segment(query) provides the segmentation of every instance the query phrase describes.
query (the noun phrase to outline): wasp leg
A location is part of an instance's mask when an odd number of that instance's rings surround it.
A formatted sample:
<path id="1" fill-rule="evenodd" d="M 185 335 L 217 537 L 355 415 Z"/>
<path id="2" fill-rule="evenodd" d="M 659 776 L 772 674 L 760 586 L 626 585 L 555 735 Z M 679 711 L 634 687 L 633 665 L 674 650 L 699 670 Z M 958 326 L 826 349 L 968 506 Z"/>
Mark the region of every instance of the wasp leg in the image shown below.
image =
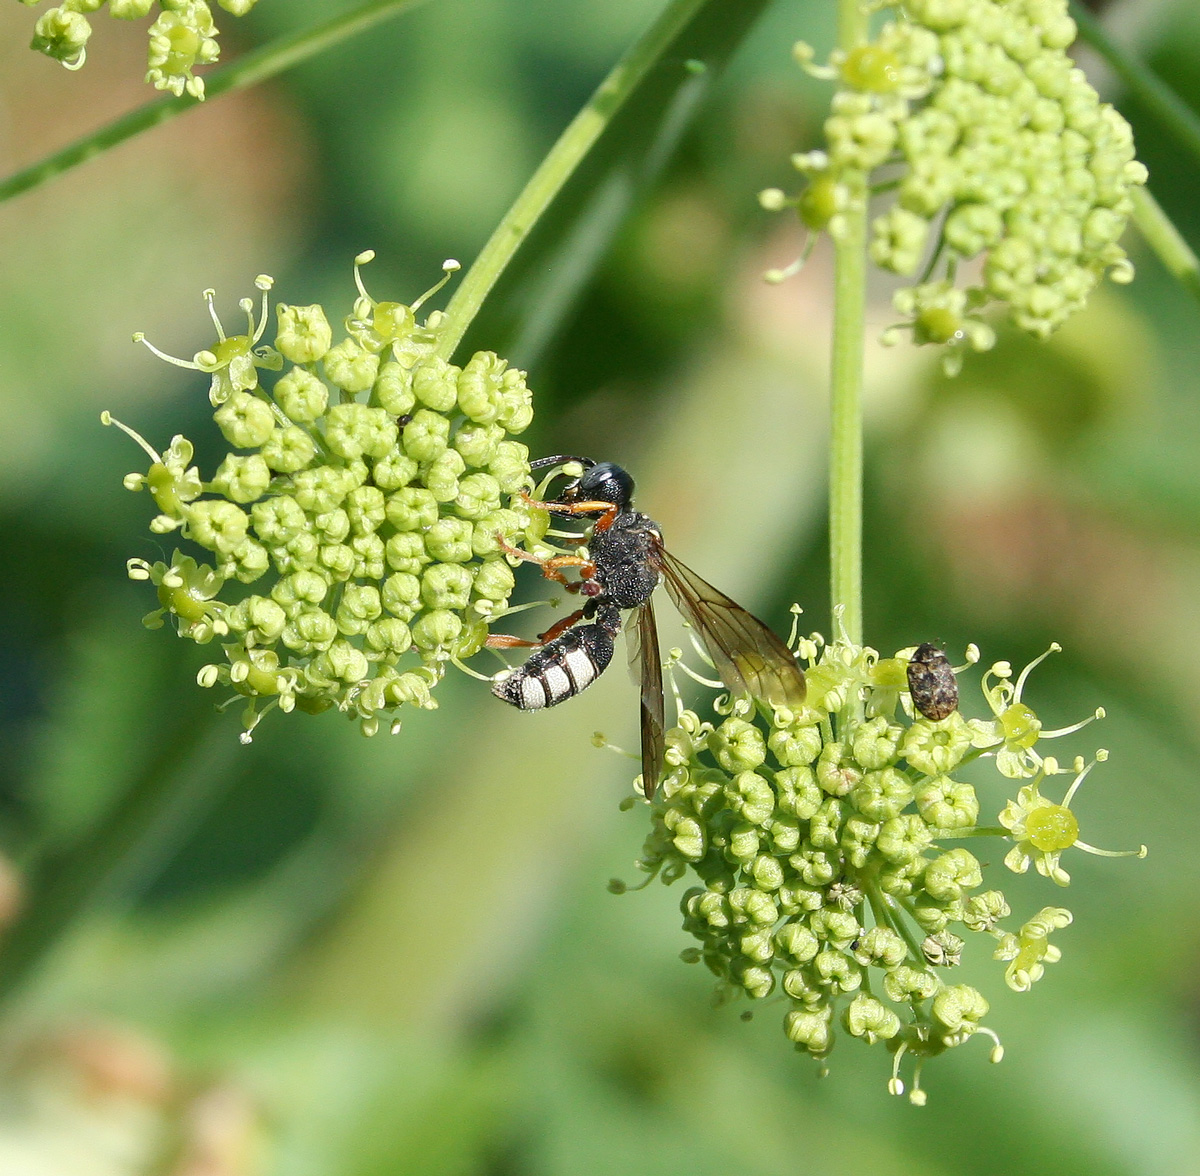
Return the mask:
<path id="1" fill-rule="evenodd" d="M 594 530 L 602 532 L 608 530 L 619 514 L 620 508 L 612 503 L 601 501 L 590 501 L 575 502 L 555 501 L 543 502 L 532 499 L 522 491 L 521 498 L 528 507 L 566 514 L 595 514 L 599 512 L 600 516 L 594 525 Z"/>
<path id="2" fill-rule="evenodd" d="M 527 562 L 537 564 L 542 570 L 543 576 L 563 584 L 569 591 L 579 591 L 579 586 L 566 579 L 559 569 L 565 567 L 578 567 L 586 578 L 591 578 L 595 572 L 594 565 L 587 559 L 577 556 L 566 555 L 551 557 L 537 556 L 513 546 L 506 541 L 501 532 L 496 532 L 497 544 L 506 554 Z"/>
<path id="3" fill-rule="evenodd" d="M 585 610 L 581 608 L 562 618 L 550 628 L 539 635 L 539 643 L 544 644 L 549 643 L 575 624 L 584 617 Z"/>
<path id="4" fill-rule="evenodd" d="M 486 647 L 493 648 L 510 648 L 523 647 L 534 648 L 541 645 L 542 641 L 531 641 L 504 634 L 489 634 L 485 642 Z"/>

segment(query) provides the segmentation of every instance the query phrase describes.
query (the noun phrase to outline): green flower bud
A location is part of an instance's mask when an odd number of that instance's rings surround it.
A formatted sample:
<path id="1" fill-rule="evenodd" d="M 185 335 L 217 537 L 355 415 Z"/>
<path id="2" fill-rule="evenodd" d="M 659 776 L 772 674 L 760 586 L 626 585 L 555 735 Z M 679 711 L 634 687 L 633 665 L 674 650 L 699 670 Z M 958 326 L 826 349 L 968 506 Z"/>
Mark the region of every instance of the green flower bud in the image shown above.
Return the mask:
<path id="1" fill-rule="evenodd" d="M 855 729 L 851 742 L 851 753 L 854 760 L 866 770 L 873 771 L 888 767 L 893 762 L 902 732 L 902 727 L 891 723 L 882 715 L 862 723 Z"/>
<path id="2" fill-rule="evenodd" d="M 775 805 L 775 795 L 768 782 L 761 776 L 749 770 L 738 773 L 726 786 L 725 793 L 731 810 L 740 816 L 742 820 L 754 825 L 763 825 L 772 815 Z"/>
<path id="3" fill-rule="evenodd" d="M 415 531 L 426 532 L 439 518 L 437 500 L 429 490 L 410 486 L 400 490 L 388 497 L 386 505 L 386 520 L 399 531 Z"/>
<path id="4" fill-rule="evenodd" d="M 892 969 L 903 963 L 907 956 L 907 947 L 903 939 L 895 932 L 888 928 L 877 926 L 866 931 L 862 936 L 854 953 L 856 960 L 864 966 L 871 965 L 887 970 Z"/>
<path id="5" fill-rule="evenodd" d="M 310 680 L 315 676 L 319 679 L 339 680 L 348 683 L 355 683 L 367 677 L 370 671 L 370 666 L 364 654 L 343 638 L 333 642 L 327 650 L 315 657 L 309 671 Z"/>
<path id="6" fill-rule="evenodd" d="M 894 817 L 884 823 L 876 843 L 879 852 L 890 862 L 901 864 L 913 861 L 930 845 L 932 839 L 930 831 L 917 815 L 907 814 Z"/>
<path id="7" fill-rule="evenodd" d="M 948 1044 L 956 1043 L 953 1039 L 964 1040 L 975 1031 L 989 1010 L 989 1003 L 977 990 L 965 985 L 951 985 L 946 987 L 934 997 L 930 1011 L 934 1021 L 938 1023 Z"/>
<path id="8" fill-rule="evenodd" d="M 735 922 L 747 921 L 761 928 L 771 928 L 778 920 L 779 916 L 777 907 L 771 896 L 747 887 L 738 887 L 729 893 L 729 906 Z"/>
<path id="9" fill-rule="evenodd" d="M 810 916 L 809 926 L 818 939 L 842 952 L 863 932 L 854 916 L 845 912 L 826 908 L 815 912 Z"/>
<path id="10" fill-rule="evenodd" d="M 465 563 L 473 557 L 472 545 L 473 529 L 471 524 L 465 520 L 443 517 L 430 526 L 425 536 L 425 546 L 432 559 L 449 563 Z"/>
<path id="11" fill-rule="evenodd" d="M 773 974 L 769 968 L 741 962 L 733 971 L 733 977 L 752 999 L 764 999 L 772 993 L 775 983 Z"/>
<path id="12" fill-rule="evenodd" d="M 498 555 L 501 549 L 497 540 L 498 533 L 508 537 L 510 542 L 518 537 L 519 519 L 514 511 L 502 509 L 488 514 L 473 527 L 471 540 L 473 554 L 478 557 L 485 558 Z"/>
<path id="13" fill-rule="evenodd" d="M 843 744 L 839 742 L 826 744 L 819 756 L 816 769 L 817 782 L 824 791 L 832 796 L 843 796 L 850 792 L 861 780 L 863 774 L 847 753 Z"/>
<path id="14" fill-rule="evenodd" d="M 809 820 L 819 809 L 825 798 L 816 781 L 815 771 L 808 767 L 791 767 L 775 773 L 776 788 L 779 798 L 779 808 L 783 811 L 792 813 L 801 820 Z"/>
<path id="15" fill-rule="evenodd" d="M 233 15 L 240 17 L 245 15 L 250 12 L 257 0 L 218 0 L 219 6 Z"/>
<path id="16" fill-rule="evenodd" d="M 876 218 L 872 224 L 872 237 L 869 247 L 869 256 L 878 265 L 904 275 L 912 274 L 917 268 L 925 251 L 929 230 L 929 221 L 897 203 L 881 217 Z"/>
<path id="17" fill-rule="evenodd" d="M 494 511 L 500 509 L 500 487 L 493 476 L 483 473 L 474 473 L 461 478 L 458 484 L 458 492 L 454 501 L 456 513 L 461 517 L 474 521 L 481 520 Z"/>
<path id="18" fill-rule="evenodd" d="M 453 449 L 447 449 L 425 467 L 422 474 L 422 479 L 439 503 L 451 502 L 457 498 L 460 488 L 459 479 L 465 470 L 465 462 L 461 455 Z"/>
<path id="19" fill-rule="evenodd" d="M 862 984 L 862 971 L 855 961 L 843 952 L 833 949 L 827 949 L 818 953 L 811 964 L 819 986 L 834 994 L 844 993 L 857 990 Z"/>
<path id="20" fill-rule="evenodd" d="M 332 332 L 322 307 L 318 305 L 308 306 L 288 306 L 281 303 L 276 307 L 278 323 L 275 345 L 284 358 L 295 364 L 306 364 L 318 361 L 328 352 L 332 341 Z"/>
<path id="21" fill-rule="evenodd" d="M 248 597 L 228 611 L 227 618 L 230 628 L 250 638 L 258 645 L 270 644 L 277 640 L 283 632 L 287 621 L 287 615 L 282 607 L 272 599 L 256 595 Z"/>
<path id="22" fill-rule="evenodd" d="M 487 466 L 487 470 L 497 481 L 502 492 L 509 494 L 519 493 L 529 478 L 529 460 L 527 447 L 519 443 L 510 441 L 503 441 L 497 444 L 494 456 Z"/>
<path id="23" fill-rule="evenodd" d="M 784 1021 L 784 1033 L 799 1048 L 819 1057 L 828 1053 L 832 1048 L 834 1039 L 831 1024 L 831 1008 L 826 1006 L 819 1009 L 802 1011 L 794 1010 L 786 1014 Z"/>
<path id="24" fill-rule="evenodd" d="M 385 456 L 375 463 L 372 473 L 372 479 L 379 488 L 385 491 L 397 490 L 406 487 L 416 478 L 418 471 L 418 464 L 398 447 L 393 447 Z"/>
<path id="25" fill-rule="evenodd" d="M 194 503 L 185 508 L 188 537 L 201 546 L 224 555 L 229 555 L 245 540 L 250 521 L 246 513 L 232 503 L 219 500 L 207 500 Z"/>
<path id="26" fill-rule="evenodd" d="M 784 867 L 778 859 L 769 854 L 759 854 L 755 859 L 751 867 L 751 874 L 759 890 L 770 891 L 778 890 L 783 883 L 785 878 Z"/>
<path id="27" fill-rule="evenodd" d="M 388 454 L 397 441 L 398 426 L 385 410 L 355 403 L 334 405 L 326 415 L 326 440 L 334 453 L 347 460 L 363 457 L 381 458 Z"/>
<path id="28" fill-rule="evenodd" d="M 532 395 L 525 383 L 525 372 L 510 368 L 504 374 L 496 421 L 510 434 L 518 434 L 527 429 L 533 418 Z"/>
<path id="29" fill-rule="evenodd" d="M 492 461 L 496 454 L 498 445 L 505 438 L 505 430 L 498 424 L 483 425 L 467 423 L 457 430 L 453 442 L 454 448 L 461 453 L 468 466 L 476 468 L 484 468 Z"/>
<path id="30" fill-rule="evenodd" d="M 291 420 L 301 423 L 311 423 L 324 415 L 328 405 L 328 391 L 325 385 L 318 377 L 302 368 L 294 368 L 275 383 L 272 393 L 278 405 Z"/>
<path id="31" fill-rule="evenodd" d="M 918 809 L 922 817 L 929 825 L 942 830 L 969 828 L 976 824 L 979 813 L 979 804 L 974 789 L 971 785 L 954 781 L 945 776 L 939 776 L 922 784 L 916 789 L 915 798 Z"/>
<path id="32" fill-rule="evenodd" d="M 374 384 L 379 371 L 379 356 L 367 350 L 356 339 L 348 338 L 329 349 L 324 358 L 324 369 L 326 377 L 336 386 L 351 394 L 356 394 L 370 389 Z"/>
<path id="33" fill-rule="evenodd" d="M 913 799 L 913 786 L 905 775 L 893 768 L 885 768 L 881 770 L 867 772 L 850 792 L 850 799 L 859 812 L 874 822 L 882 822 L 898 815 Z"/>
<path id="34" fill-rule="evenodd" d="M 284 428 L 275 428 L 263 447 L 261 452 L 264 460 L 271 469 L 284 474 L 292 474 L 308 466 L 315 456 L 315 445 L 311 437 L 301 428 L 294 426 Z"/>
<path id="35" fill-rule="evenodd" d="M 423 567 L 434 558 L 426 551 L 425 538 L 418 532 L 400 532 L 387 540 L 385 549 L 388 566 L 397 572 L 407 572 L 415 575 L 420 573 Z"/>
<path id="36" fill-rule="evenodd" d="M 792 725 L 788 727 L 773 729 L 768 739 L 768 746 L 778 762 L 783 767 L 801 766 L 811 764 L 820 753 L 822 744 L 820 730 L 815 726 Z"/>
<path id="37" fill-rule="evenodd" d="M 461 369 L 435 356 L 415 369 L 412 378 L 412 386 L 416 401 L 428 408 L 440 413 L 445 413 L 455 407 L 458 397 L 457 382 Z"/>
<path id="38" fill-rule="evenodd" d="M 682 810 L 671 808 L 664 813 L 664 826 L 676 851 L 687 860 L 692 862 L 699 861 L 707 850 L 707 841 L 702 824 L 690 814 Z"/>
<path id="39" fill-rule="evenodd" d="M 384 541 L 376 534 L 370 533 L 363 535 L 356 535 L 351 538 L 349 545 L 355 557 L 354 577 L 378 580 L 383 578 L 386 565 L 386 557 Z"/>
<path id="40" fill-rule="evenodd" d="M 214 414 L 214 419 L 229 443 L 240 448 L 257 448 L 263 445 L 270 439 L 275 427 L 274 417 L 268 404 L 248 391 L 235 391 Z"/>
<path id="41" fill-rule="evenodd" d="M 347 545 L 339 543 L 324 544 L 319 548 L 318 563 L 328 571 L 333 580 L 340 582 L 348 580 L 354 575 L 356 564 L 356 556 L 353 550 Z"/>
<path id="42" fill-rule="evenodd" d="M 737 718 L 729 718 L 711 734 L 709 741 L 709 748 L 722 768 L 729 773 L 752 771 L 763 763 L 766 757 L 766 749 L 763 735 L 753 724 Z"/>
<path id="43" fill-rule="evenodd" d="M 900 747 L 900 753 L 913 768 L 930 776 L 944 775 L 954 769 L 971 747 L 971 733 L 960 713 L 956 710 L 943 720 L 922 719 L 915 721 L 905 734 Z"/>
<path id="44" fill-rule="evenodd" d="M 382 587 L 381 598 L 384 607 L 395 616 L 406 621 L 411 620 L 418 610 L 421 596 L 421 580 L 418 575 L 405 572 L 397 572 L 387 578 Z"/>
<path id="45" fill-rule="evenodd" d="M 1012 913 L 1002 893 L 995 890 L 990 890 L 968 898 L 964 906 L 963 921 L 969 930 L 977 932 L 984 931 L 991 932 L 1000 920 L 1006 918 Z"/>
<path id="46" fill-rule="evenodd" d="M 789 857 L 789 864 L 800 873 L 802 881 L 809 887 L 825 887 L 837 877 L 840 871 L 829 854 L 805 841 L 798 853 Z"/>
<path id="47" fill-rule="evenodd" d="M 940 983 L 930 971 L 902 965 L 884 975 L 883 988 L 888 999 L 898 1004 L 929 1000 L 940 989 Z"/>
<path id="48" fill-rule="evenodd" d="M 214 490 L 235 502 L 249 503 L 261 498 L 270 485 L 271 472 L 262 456 L 258 454 L 241 457 L 230 454 L 226 456 L 217 470 L 212 485 Z"/>
<path id="49" fill-rule="evenodd" d="M 926 867 L 924 878 L 925 891 L 933 898 L 944 902 L 964 897 L 964 891 L 974 889 L 982 884 L 982 875 L 979 863 L 974 856 L 964 849 L 954 849 L 943 854 Z"/>
<path id="50" fill-rule="evenodd" d="M 340 632 L 348 636 L 360 635 L 365 632 L 369 624 L 381 615 L 382 609 L 379 592 L 374 586 L 349 584 L 344 589 L 336 614 L 337 625 Z"/>
<path id="51" fill-rule="evenodd" d="M 403 430 L 403 446 L 406 454 L 419 463 L 432 462 L 446 450 L 450 424 L 446 417 L 427 409 L 418 409 Z"/>
<path id="52" fill-rule="evenodd" d="M 760 847 L 760 832 L 756 826 L 746 823 L 735 824 L 729 831 L 726 856 L 732 862 L 744 865 L 748 863 L 758 854 Z"/>
<path id="53" fill-rule="evenodd" d="M 865 868 L 882 826 L 863 817 L 851 815 L 845 822 L 840 834 L 838 843 L 848 861 L 857 869 Z"/>
<path id="54" fill-rule="evenodd" d="M 341 508 L 337 508 L 319 516 L 312 520 L 314 528 L 319 532 L 323 541 L 327 543 L 340 543 L 348 537 L 350 530 L 350 521 L 347 512 Z"/>
<path id="55" fill-rule="evenodd" d="M 798 922 L 788 922 L 775 933 L 775 941 L 779 953 L 798 963 L 805 963 L 813 959 L 819 950 L 819 942 L 811 930 Z"/>
<path id="56" fill-rule="evenodd" d="M 809 840 L 813 846 L 819 849 L 834 849 L 838 845 L 842 819 L 842 807 L 840 802 L 833 798 L 827 798 L 810 820 Z"/>
<path id="57" fill-rule="evenodd" d="M 386 654 L 401 655 L 408 651 L 413 643 L 411 631 L 405 621 L 392 617 L 373 622 L 366 628 L 366 642 L 375 651 Z"/>
<path id="58" fill-rule="evenodd" d="M 496 420 L 500 412 L 502 381 L 507 364 L 492 352 L 479 352 L 472 356 L 458 378 L 457 385 L 459 409 L 471 420 L 477 423 L 487 424 Z"/>
<path id="59" fill-rule="evenodd" d="M 994 207 L 984 204 L 964 204 L 954 209 L 947 218 L 943 230 L 947 243 L 963 257 L 973 257 L 996 244 L 1003 237 L 1004 223 L 1000 213 Z"/>
<path id="60" fill-rule="evenodd" d="M 410 414 L 415 406 L 416 398 L 413 388 L 413 372 L 394 361 L 389 361 L 380 368 L 372 393 L 372 404 L 380 406 L 393 416 L 400 417 Z"/>
<path id="61" fill-rule="evenodd" d="M 373 532 L 382 524 L 386 516 L 385 496 L 381 490 L 374 486 L 360 486 L 351 491 L 347 497 L 346 507 L 350 524 L 358 534 L 367 534 Z"/>
<path id="62" fill-rule="evenodd" d="M 502 603 L 508 599 L 515 586 L 515 577 L 512 569 L 503 559 L 492 559 L 484 562 L 476 571 L 473 583 L 473 593 L 479 599 Z"/>
<path id="63" fill-rule="evenodd" d="M 443 608 L 422 613 L 411 625 L 414 644 L 422 650 L 433 651 L 441 650 L 452 646 L 461 635 L 464 623 L 462 617 Z"/>
<path id="64" fill-rule="evenodd" d="M 328 593 L 329 581 L 323 576 L 313 571 L 304 571 L 291 574 L 280 579 L 271 590 L 271 597 L 283 607 L 288 614 L 294 616 L 305 610 L 307 606 L 320 604 Z"/>
<path id="65" fill-rule="evenodd" d="M 859 994 L 852 1000 L 843 1013 L 843 1022 L 848 1032 L 853 1036 L 862 1038 L 872 1045 L 879 1040 L 889 1040 L 899 1033 L 901 1026 L 900 1021 L 896 1014 L 873 997 Z"/>
<path id="66" fill-rule="evenodd" d="M 777 814 L 771 818 L 768 826 L 771 846 L 776 853 L 785 855 L 795 852 L 798 848 L 802 839 L 799 820 L 791 816 Z"/>
<path id="67" fill-rule="evenodd" d="M 61 62 L 70 68 L 77 68 L 83 64 L 87 44 L 92 32 L 90 24 L 82 14 L 64 7 L 50 9 L 39 18 L 35 25 L 31 48 Z"/>
<path id="68" fill-rule="evenodd" d="M 458 610 L 465 609 L 469 603 L 473 580 L 471 571 L 460 564 L 445 564 L 439 563 L 427 568 L 422 577 L 421 595 L 428 608 Z"/>

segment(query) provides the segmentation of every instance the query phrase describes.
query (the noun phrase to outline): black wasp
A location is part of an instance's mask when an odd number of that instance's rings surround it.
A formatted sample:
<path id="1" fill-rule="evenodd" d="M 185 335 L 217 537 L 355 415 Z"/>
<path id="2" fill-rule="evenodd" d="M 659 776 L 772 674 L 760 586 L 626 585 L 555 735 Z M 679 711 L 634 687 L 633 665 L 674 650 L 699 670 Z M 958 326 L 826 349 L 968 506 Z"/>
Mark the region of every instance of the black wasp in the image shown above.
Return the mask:
<path id="1" fill-rule="evenodd" d="M 703 640 L 725 685 L 733 692 L 745 692 L 779 707 L 798 709 L 805 697 L 805 676 L 784 642 L 767 626 L 685 566 L 665 549 L 659 525 L 632 507 L 634 479 L 617 464 L 561 455 L 532 461 L 532 470 L 574 462 L 584 467 L 583 474 L 567 483 L 557 499 L 537 504 L 557 517 L 594 519 L 587 540 L 587 556 L 567 555 L 544 558 L 504 545 L 509 554 L 540 565 L 544 575 L 589 598 L 583 606 L 541 634 L 535 643 L 495 633 L 487 641 L 493 647 L 536 646 L 523 665 L 493 685 L 494 695 L 523 710 L 538 710 L 568 700 L 590 685 L 610 665 L 624 610 L 633 610 L 631 659 L 640 665 L 642 781 L 646 797 L 654 796 L 665 753 L 664 699 L 661 657 L 651 597 L 661 579 L 674 603 Z M 580 580 L 569 582 L 561 569 L 577 567 Z"/>

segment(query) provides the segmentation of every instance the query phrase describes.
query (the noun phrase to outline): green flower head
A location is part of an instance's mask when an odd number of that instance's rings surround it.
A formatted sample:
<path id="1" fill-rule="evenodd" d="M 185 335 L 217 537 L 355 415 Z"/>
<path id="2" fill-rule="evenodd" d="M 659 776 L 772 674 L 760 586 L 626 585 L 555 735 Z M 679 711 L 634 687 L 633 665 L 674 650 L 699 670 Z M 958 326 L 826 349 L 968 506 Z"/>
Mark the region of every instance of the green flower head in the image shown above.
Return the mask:
<path id="1" fill-rule="evenodd" d="M 927 1060 L 981 1035 L 991 1041 L 990 1060 L 999 1061 L 1003 1051 L 985 1020 L 989 1002 L 979 990 L 958 982 L 956 970 L 981 936 L 992 941 L 988 955 L 1007 962 L 1007 985 L 1024 992 L 1058 956 L 1047 937 L 1070 916 L 1050 907 L 1013 932 L 1004 927 L 1012 912 L 1003 894 L 984 880 L 992 858 L 963 846 L 964 838 L 997 837 L 1012 843 L 1006 864 L 1020 872 L 1033 861 L 1041 873 L 1061 883 L 1058 853 L 1079 843 L 1069 803 L 1091 765 L 1076 764 L 1077 778 L 1060 806 L 1040 796 L 1037 784 L 1058 768 L 1052 759 L 1036 760 L 1035 777 L 1000 816 L 1001 827 L 978 827 L 980 804 L 975 787 L 960 775 L 974 760 L 993 761 L 1000 783 L 1026 770 L 1035 736 L 1067 732 L 1006 733 L 1001 718 L 1020 698 L 1029 669 L 1013 684 L 1003 662 L 983 677 L 983 700 L 993 717 L 969 720 L 956 710 L 938 721 L 920 716 L 907 691 L 907 668 L 916 646 L 886 658 L 844 639 L 800 638 L 794 630 L 789 644 L 805 665 L 809 697 L 801 712 L 779 711 L 750 698 L 719 695 L 710 721 L 679 703 L 678 725 L 667 736 L 666 770 L 650 808 L 652 825 L 638 868 L 669 883 L 692 872 L 698 882 L 682 898 L 683 927 L 700 945 L 684 954 L 717 975 L 719 995 L 759 1000 L 778 992 L 787 1004 L 783 1032 L 794 1045 L 824 1066 L 840 1030 L 868 1044 L 882 1044 L 894 1055 L 889 1090 L 922 1105 L 921 1071 Z M 979 660 L 974 645 L 958 675 Z M 911 1080 L 900 1076 L 911 1061 Z"/>
<path id="2" fill-rule="evenodd" d="M 259 277 L 260 305 L 243 299 L 247 331 L 230 337 L 215 312 L 213 292 L 205 293 L 217 340 L 188 362 L 151 351 L 175 365 L 209 374 L 214 423 L 232 448 L 206 482 L 194 464 L 192 443 L 177 435 L 164 454 L 106 413 L 101 419 L 129 433 L 150 459 L 149 471 L 127 476 L 129 490 L 149 489 L 160 512 L 150 524 L 155 533 L 174 532 L 207 553 L 208 563 L 176 550 L 169 564 L 130 560 L 130 576 L 154 584 L 160 607 L 144 619 L 153 628 L 172 618 L 179 634 L 199 643 L 221 642 L 225 657 L 199 671 L 202 686 L 227 685 L 244 704 L 245 740 L 267 710 L 318 712 L 335 706 L 373 735 L 385 717 L 405 705 L 429 709 L 446 664 L 458 664 L 482 648 L 489 623 L 504 615 L 515 580 L 501 543 L 514 544 L 535 521 L 519 492 L 530 486 L 527 450 L 509 437 L 527 427 L 533 408 L 524 376 L 492 353 L 478 353 L 462 371 L 434 355 L 442 317 L 437 311 L 419 322 L 416 311 L 446 280 L 411 305 L 375 302 L 366 291 L 358 268 L 373 256 L 365 253 L 356 262 L 357 299 L 337 339 L 321 306 L 278 306 L 274 344 L 262 341 L 270 322 L 270 278 Z M 486 438 L 479 433 L 481 396 L 490 404 Z M 282 371 L 272 385 L 262 383 L 263 373 Z"/>

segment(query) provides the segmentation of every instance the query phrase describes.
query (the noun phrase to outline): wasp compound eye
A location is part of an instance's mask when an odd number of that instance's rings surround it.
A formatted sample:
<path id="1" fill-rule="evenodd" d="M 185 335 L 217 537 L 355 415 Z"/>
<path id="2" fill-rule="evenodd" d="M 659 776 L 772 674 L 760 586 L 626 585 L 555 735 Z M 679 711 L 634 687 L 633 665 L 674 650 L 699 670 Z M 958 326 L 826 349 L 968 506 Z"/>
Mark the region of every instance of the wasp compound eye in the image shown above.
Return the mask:
<path id="1" fill-rule="evenodd" d="M 590 500 L 609 502 L 619 506 L 626 506 L 631 502 L 634 491 L 634 481 L 627 471 L 614 463 L 602 462 L 587 470 L 578 480 L 576 492 L 578 496 Z"/>
<path id="2" fill-rule="evenodd" d="M 931 643 L 922 643 L 915 651 L 907 667 L 907 675 L 910 692 L 915 708 L 925 717 L 932 720 L 941 720 L 949 716 L 958 706 L 959 696 L 956 678 L 949 661 L 943 652 Z"/>

